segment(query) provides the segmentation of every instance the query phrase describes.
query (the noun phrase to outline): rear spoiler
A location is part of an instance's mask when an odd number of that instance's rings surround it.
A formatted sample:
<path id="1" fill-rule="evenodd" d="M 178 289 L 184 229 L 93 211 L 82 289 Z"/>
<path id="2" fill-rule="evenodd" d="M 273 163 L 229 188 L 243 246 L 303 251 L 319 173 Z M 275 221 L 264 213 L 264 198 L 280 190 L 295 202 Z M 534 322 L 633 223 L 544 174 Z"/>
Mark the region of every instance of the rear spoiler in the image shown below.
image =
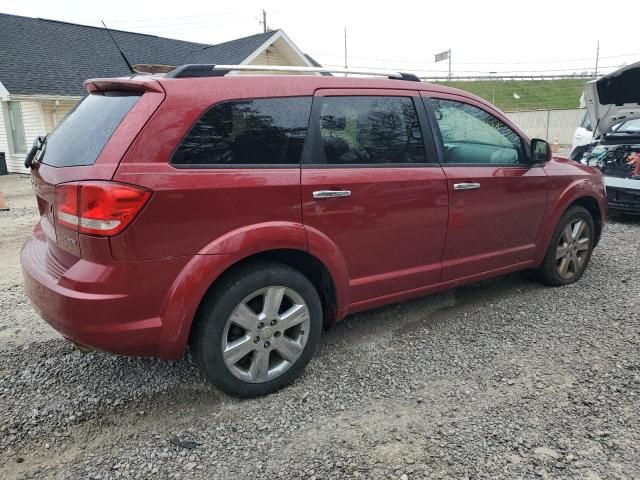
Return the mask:
<path id="1" fill-rule="evenodd" d="M 146 92 L 152 92 L 165 93 L 159 82 L 152 78 L 141 76 L 143 77 L 127 78 L 102 78 L 86 80 L 83 85 L 88 92 L 112 91 L 117 90 L 117 91 Z"/>

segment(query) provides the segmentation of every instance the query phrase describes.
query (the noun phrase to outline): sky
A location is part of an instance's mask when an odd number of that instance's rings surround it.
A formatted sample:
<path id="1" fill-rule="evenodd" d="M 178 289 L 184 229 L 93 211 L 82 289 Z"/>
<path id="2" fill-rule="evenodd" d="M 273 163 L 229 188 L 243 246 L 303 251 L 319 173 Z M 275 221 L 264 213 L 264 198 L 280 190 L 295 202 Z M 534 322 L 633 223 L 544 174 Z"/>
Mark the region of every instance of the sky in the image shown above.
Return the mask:
<path id="1" fill-rule="evenodd" d="M 97 2 L 82 0 L 2 0 L 0 12 L 99 26 L 102 19 L 112 28 L 205 43 L 217 43 L 261 32 L 262 9 L 267 10 L 267 24 L 270 29 L 282 28 L 299 48 L 326 66 L 344 66 L 344 28 L 347 27 L 348 66 L 352 68 L 381 68 L 414 72 L 421 76 L 447 76 L 448 61 L 434 63 L 434 54 L 452 49 L 452 75 L 565 74 L 595 70 L 597 44 L 600 40 L 599 73 L 610 72 L 623 65 L 640 61 L 640 40 L 632 23 L 614 20 L 624 11 L 624 18 L 640 18 L 640 2 L 624 0 L 617 1 L 615 14 L 606 14 L 606 3 L 589 1 L 538 0 L 531 2 L 493 0 L 432 2 L 403 0 L 356 2 L 325 0 L 317 2 L 283 0 L 241 1 L 231 2 L 182 0 L 178 1 L 116 0 Z"/>

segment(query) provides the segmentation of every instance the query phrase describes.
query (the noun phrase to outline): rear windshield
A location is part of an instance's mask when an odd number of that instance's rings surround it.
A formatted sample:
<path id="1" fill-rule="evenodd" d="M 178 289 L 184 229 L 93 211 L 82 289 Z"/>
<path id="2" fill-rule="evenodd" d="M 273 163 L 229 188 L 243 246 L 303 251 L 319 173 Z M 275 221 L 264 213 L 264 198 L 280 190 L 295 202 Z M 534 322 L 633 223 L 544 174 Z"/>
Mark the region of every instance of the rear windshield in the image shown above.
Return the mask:
<path id="1" fill-rule="evenodd" d="M 137 94 L 116 92 L 92 93 L 86 97 L 67 115 L 63 121 L 48 137 L 44 152 L 40 159 L 42 163 L 56 167 L 82 166 L 93 165 L 107 142 L 126 115 L 141 96 Z"/>

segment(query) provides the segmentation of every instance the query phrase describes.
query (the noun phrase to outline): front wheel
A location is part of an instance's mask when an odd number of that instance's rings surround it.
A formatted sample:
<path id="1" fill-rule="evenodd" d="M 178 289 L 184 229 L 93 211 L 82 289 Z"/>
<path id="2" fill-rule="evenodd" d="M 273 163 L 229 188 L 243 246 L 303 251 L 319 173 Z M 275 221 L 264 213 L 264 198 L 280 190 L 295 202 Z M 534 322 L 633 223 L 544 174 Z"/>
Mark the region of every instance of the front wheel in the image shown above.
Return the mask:
<path id="1" fill-rule="evenodd" d="M 210 382 L 228 394 L 245 398 L 269 394 L 292 382 L 302 371 L 311 359 L 318 345 L 322 326 L 322 308 L 318 294 L 311 282 L 297 270 L 276 262 L 264 262 L 244 267 L 225 278 L 214 289 L 200 308 L 192 336 L 191 346 L 194 358 Z"/>
<path id="2" fill-rule="evenodd" d="M 592 216 L 585 208 L 578 206 L 573 206 L 562 217 L 557 226 L 542 264 L 534 272 L 535 276 L 544 283 L 551 286 L 558 286 L 570 284 L 580 279 L 588 265 L 595 242 L 595 230 Z"/>

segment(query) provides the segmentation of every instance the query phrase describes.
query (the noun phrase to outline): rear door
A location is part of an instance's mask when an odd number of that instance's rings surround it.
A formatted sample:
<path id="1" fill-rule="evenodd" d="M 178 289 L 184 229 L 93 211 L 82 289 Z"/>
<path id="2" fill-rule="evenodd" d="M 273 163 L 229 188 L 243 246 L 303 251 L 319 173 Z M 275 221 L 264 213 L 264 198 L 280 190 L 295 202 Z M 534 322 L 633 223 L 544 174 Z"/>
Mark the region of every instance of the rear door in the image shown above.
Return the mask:
<path id="1" fill-rule="evenodd" d="M 305 227 L 328 237 L 343 257 L 348 269 L 352 309 L 365 306 L 368 300 L 437 283 L 441 272 L 440 262 L 445 238 L 448 206 L 446 180 L 442 170 L 435 161 L 435 150 L 424 108 L 417 92 L 402 90 L 339 90 L 317 90 L 314 100 L 308 138 L 303 159 L 302 178 L 302 208 Z"/>
<path id="2" fill-rule="evenodd" d="M 460 97 L 442 95 L 440 99 L 424 99 L 435 126 L 442 165 L 447 178 L 450 205 L 447 238 L 443 258 L 442 281 L 452 280 L 511 266 L 531 259 L 546 207 L 547 195 L 547 177 L 542 164 L 533 164 L 529 161 L 524 141 L 511 127 L 477 102 Z"/>

